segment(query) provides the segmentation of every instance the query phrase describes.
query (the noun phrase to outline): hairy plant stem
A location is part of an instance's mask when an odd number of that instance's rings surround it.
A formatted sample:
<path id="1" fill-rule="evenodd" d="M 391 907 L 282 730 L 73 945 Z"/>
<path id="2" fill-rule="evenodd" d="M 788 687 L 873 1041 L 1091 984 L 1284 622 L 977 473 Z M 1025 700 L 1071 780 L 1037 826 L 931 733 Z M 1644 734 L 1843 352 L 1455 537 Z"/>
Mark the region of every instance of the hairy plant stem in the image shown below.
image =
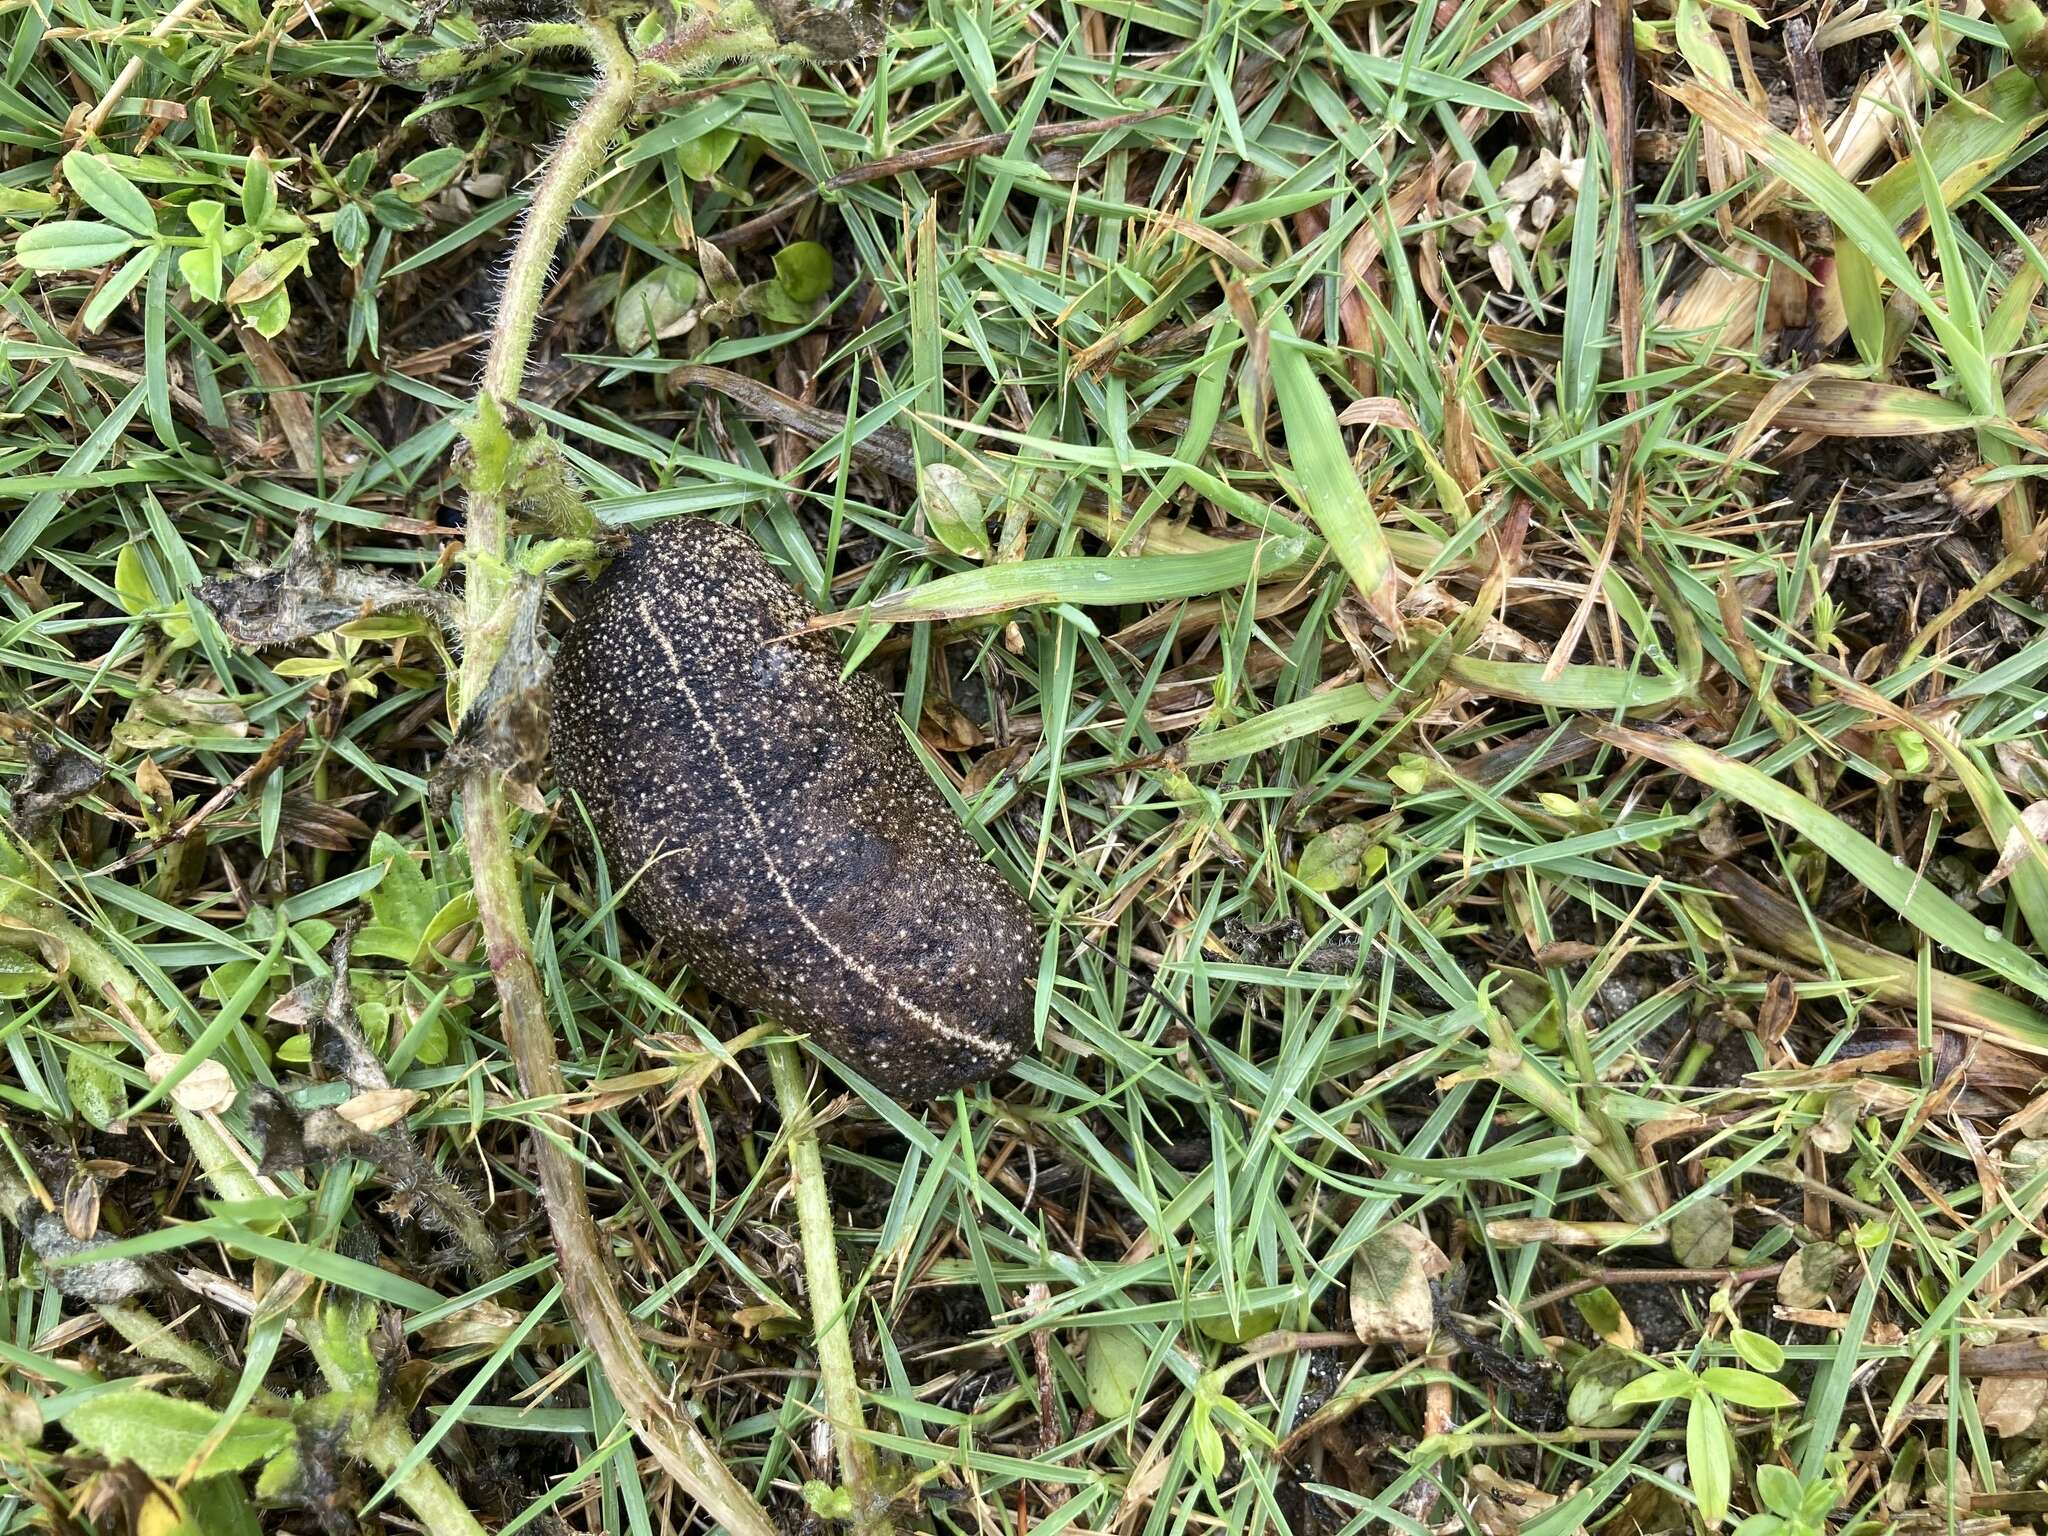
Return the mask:
<path id="1" fill-rule="evenodd" d="M 636 62 L 616 24 L 598 20 L 585 29 L 592 56 L 599 69 L 598 82 L 543 168 L 504 279 L 497 317 L 480 384 L 481 391 L 508 406 L 517 401 L 552 261 L 577 199 L 602 163 L 631 110 L 637 89 Z M 495 542 L 495 552 L 502 553 L 507 537 L 502 515 L 495 530 L 469 529 L 469 538 Z"/>
<path id="2" fill-rule="evenodd" d="M 160 1051 L 181 1053 L 189 1044 L 131 968 L 31 886 L 0 881 L 0 912 L 16 919 L 44 939 L 46 960 L 62 956 L 62 968 L 77 985 L 145 1028 Z M 250 1200 L 265 1192 L 241 1148 L 232 1141 L 216 1116 L 197 1114 L 173 1100 L 171 1112 L 217 1195 L 226 1200 Z M 423 1460 L 396 1485 L 395 1494 L 434 1536 L 485 1536 L 484 1529 L 432 1462 Z M 313 1290 L 293 1302 L 290 1314 L 327 1382 L 339 1392 L 360 1393 L 364 1386 L 359 1369 L 341 1354 L 319 1320 Z M 349 1436 L 349 1444 L 388 1477 L 413 1451 L 416 1443 L 396 1413 L 367 1414 Z M 102 1315 L 148 1355 L 192 1369 L 203 1381 L 208 1379 L 167 1331 L 144 1341 L 153 1317 L 139 1308 L 101 1309 Z"/>
<path id="3" fill-rule="evenodd" d="M 851 1500 L 853 1529 L 869 1536 L 888 1536 L 888 1498 L 876 1485 L 874 1457 L 865 1439 L 858 1378 L 853 1357 L 821 1150 L 813 1122 L 801 1057 L 795 1044 L 785 1040 L 764 1045 L 786 1138 L 822 1392 L 844 1489 Z"/>
<path id="4" fill-rule="evenodd" d="M 648 1362 L 614 1280 L 609 1251 L 592 1215 L 579 1166 L 568 1151 L 545 1136 L 535 1136 L 535 1153 L 568 1308 L 633 1429 L 666 1472 L 733 1536 L 776 1536 L 765 1512 L 728 1471 L 708 1439 L 676 1409 Z M 637 61 L 613 22 L 598 18 L 585 29 L 599 80 L 545 165 L 514 249 L 483 374 L 479 407 L 507 421 L 518 399 L 552 260 L 579 194 L 596 172 L 635 104 Z M 566 1091 L 531 946 L 520 872 L 503 785 L 488 769 L 471 771 L 463 789 L 463 822 L 481 926 L 498 993 L 503 1039 L 529 1099 L 558 1100 Z M 463 715 L 481 700 L 507 637 L 499 618 L 510 606 L 510 477 L 473 467 L 467 515 L 465 651 L 459 687 Z"/>
<path id="5" fill-rule="evenodd" d="M 225 1365 L 208 1352 L 177 1334 L 146 1308 L 131 1301 L 100 1304 L 94 1309 L 139 1355 L 186 1371 L 211 1392 L 224 1389 L 232 1379 Z"/>

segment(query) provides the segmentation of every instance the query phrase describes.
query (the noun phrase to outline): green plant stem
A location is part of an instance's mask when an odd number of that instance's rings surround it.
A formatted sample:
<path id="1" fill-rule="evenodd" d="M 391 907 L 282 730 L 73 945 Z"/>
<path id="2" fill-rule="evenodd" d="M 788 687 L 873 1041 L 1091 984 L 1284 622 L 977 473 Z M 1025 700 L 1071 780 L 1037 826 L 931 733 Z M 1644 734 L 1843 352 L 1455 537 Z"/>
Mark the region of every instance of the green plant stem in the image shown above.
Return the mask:
<path id="1" fill-rule="evenodd" d="M 1985 11 L 1997 25 L 2015 62 L 2032 78 L 2044 96 L 2048 96 L 2048 20 L 2035 0 L 1985 0 Z"/>
<path id="2" fill-rule="evenodd" d="M 598 81 L 544 167 L 511 258 L 500 295 L 499 310 L 481 380 L 480 389 L 507 407 L 517 401 L 552 262 L 577 199 L 595 174 L 631 111 L 637 88 L 636 60 L 614 23 L 598 20 L 585 29 L 592 55 L 599 69 Z M 506 534 L 502 524 L 493 533 L 501 553 Z M 471 527 L 467 536 L 474 539 L 481 530 Z"/>
<path id="3" fill-rule="evenodd" d="M 731 1536 L 776 1536 L 767 1515 L 725 1467 L 709 1440 L 678 1412 L 648 1362 L 614 1280 L 609 1250 L 591 1213 L 580 1167 L 566 1149 L 544 1136 L 535 1137 L 535 1153 L 568 1308 L 632 1428 L 667 1473 Z M 551 263 L 580 193 L 596 172 L 634 105 L 637 63 L 614 23 L 600 18 L 585 29 L 599 78 L 543 170 L 513 252 L 482 377 L 480 406 L 507 422 L 519 395 Z M 463 821 L 481 925 L 498 995 L 502 1033 L 527 1098 L 551 1102 L 566 1093 L 531 943 L 509 804 L 494 774 L 476 769 L 463 786 Z M 459 688 L 463 715 L 481 699 L 507 637 L 501 621 L 511 593 L 509 475 L 473 473 L 466 528 L 465 653 Z"/>
<path id="4" fill-rule="evenodd" d="M 66 972 L 82 987 L 107 999 L 146 1028 L 161 1051 L 180 1052 L 189 1044 L 133 972 L 94 937 L 27 886 L 0 884 L 0 911 L 19 919 L 45 938 L 52 954 L 62 952 Z M 179 1106 L 173 1098 L 171 1112 L 218 1196 L 230 1200 L 249 1200 L 264 1192 L 239 1148 L 232 1145 L 216 1121 Z M 432 1462 L 423 1460 L 395 1489 L 398 1496 L 433 1536 L 485 1536 L 484 1529 Z M 388 1476 L 414 1449 L 414 1439 L 392 1414 L 371 1417 L 350 1442 Z M 357 1374 L 328 1350 L 309 1292 L 292 1306 L 293 1315 L 323 1374 L 335 1389 L 349 1392 L 360 1386 Z M 123 1323 L 154 1324 L 154 1317 L 142 1312 L 137 1318 L 108 1318 L 126 1337 L 134 1338 Z M 161 1344 L 148 1352 L 170 1361 Z"/>
<path id="5" fill-rule="evenodd" d="M 573 22 L 539 23 L 512 37 L 496 40 L 482 51 L 469 47 L 450 47 L 405 60 L 406 78 L 417 83 L 437 83 L 457 78 L 505 58 L 526 58 L 545 51 L 583 46 L 586 41 L 582 26 Z"/>
<path id="6" fill-rule="evenodd" d="M 1562 1130 L 1584 1142 L 1588 1159 L 1614 1184 L 1616 1200 L 1626 1214 L 1645 1227 L 1661 1230 L 1663 1212 L 1650 1174 L 1637 1159 L 1632 1141 L 1606 1115 L 1589 1112 L 1578 1094 L 1524 1051 L 1507 1020 L 1489 1005 L 1486 1018 L 1490 1041 L 1488 1076 L 1554 1121 Z M 1592 1067 L 1589 1049 L 1578 1053 L 1582 1072 Z"/>
<path id="7" fill-rule="evenodd" d="M 229 1373 L 218 1359 L 179 1335 L 145 1308 L 131 1302 L 100 1304 L 96 1309 L 102 1319 L 119 1333 L 139 1355 L 186 1371 L 210 1391 L 217 1391 L 228 1385 Z"/>
<path id="8" fill-rule="evenodd" d="M 854 1529 L 872 1536 L 885 1536 L 890 1530 L 887 1498 L 876 1485 L 873 1453 L 865 1439 L 858 1378 L 853 1357 L 821 1150 L 813 1125 L 802 1062 L 797 1046 L 786 1040 L 764 1045 L 786 1137 L 822 1392 L 836 1450 L 842 1485 L 852 1501 Z"/>
<path id="9" fill-rule="evenodd" d="M 394 1491 L 433 1536 L 483 1536 L 483 1529 L 452 1487 L 428 1464 L 423 1462 L 397 1484 Z M 389 1477 L 415 1448 L 415 1441 L 395 1413 L 387 1412 L 373 1416 L 355 1438 L 355 1449 L 383 1475 Z M 314 1350 L 316 1360 L 323 1354 L 317 1345 Z M 324 1373 L 328 1362 L 321 1360 Z"/>

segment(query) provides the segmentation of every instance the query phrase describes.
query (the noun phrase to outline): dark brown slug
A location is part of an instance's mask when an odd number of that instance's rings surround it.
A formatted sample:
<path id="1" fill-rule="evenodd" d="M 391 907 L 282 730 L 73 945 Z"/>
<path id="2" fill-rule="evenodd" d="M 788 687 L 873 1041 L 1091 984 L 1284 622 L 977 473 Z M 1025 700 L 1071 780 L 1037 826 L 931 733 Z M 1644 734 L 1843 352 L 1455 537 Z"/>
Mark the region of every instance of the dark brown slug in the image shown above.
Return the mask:
<path id="1" fill-rule="evenodd" d="M 909 747 L 885 691 L 863 673 L 842 679 L 842 656 L 825 634 L 800 632 L 816 613 L 742 532 L 709 522 L 679 522 L 638 537 L 599 579 L 561 649 L 554 677 L 553 749 L 559 782 L 581 796 L 630 910 L 720 994 L 814 1037 L 893 1098 L 924 1100 L 993 1075 L 1030 1045 L 1037 940 L 1025 903 L 980 854 Z"/>

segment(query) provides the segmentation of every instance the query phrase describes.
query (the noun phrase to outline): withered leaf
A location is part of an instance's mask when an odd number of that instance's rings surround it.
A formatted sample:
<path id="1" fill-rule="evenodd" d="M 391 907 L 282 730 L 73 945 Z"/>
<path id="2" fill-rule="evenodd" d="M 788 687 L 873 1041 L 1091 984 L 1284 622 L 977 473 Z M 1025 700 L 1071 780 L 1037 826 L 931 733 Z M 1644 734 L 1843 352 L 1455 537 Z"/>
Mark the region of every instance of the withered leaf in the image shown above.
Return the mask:
<path id="1" fill-rule="evenodd" d="M 283 1172 L 295 1172 L 306 1164 L 308 1152 L 303 1121 L 296 1110 L 283 1095 L 266 1085 L 258 1084 L 252 1087 L 244 1102 L 261 1151 L 258 1173 L 265 1176 Z"/>
<path id="2" fill-rule="evenodd" d="M 1805 1245 L 1788 1261 L 1777 1282 L 1777 1298 L 1782 1305 L 1797 1309 L 1817 1308 L 1827 1301 L 1846 1265 L 1846 1253 L 1834 1243 L 1814 1242 Z"/>
<path id="3" fill-rule="evenodd" d="M 2025 1436 L 2048 1407 L 2048 1377 L 1989 1377 L 1977 1385 L 1977 1408 L 1980 1419 L 1988 1430 L 2001 1437 Z"/>
<path id="4" fill-rule="evenodd" d="M 1782 1039 L 1796 1017 L 1799 1005 L 1795 987 L 1791 977 L 1781 972 L 1771 978 L 1757 1021 L 1757 1036 L 1768 1045 L 1775 1045 Z"/>
<path id="5" fill-rule="evenodd" d="M 1732 1247 L 1734 1234 L 1734 1214 L 1728 1203 L 1716 1197 L 1708 1196 L 1692 1201 L 1673 1219 L 1670 1239 L 1672 1252 L 1679 1263 L 1688 1267 L 1711 1268 L 1721 1264 Z"/>
<path id="6" fill-rule="evenodd" d="M 2033 852 L 2048 835 L 2048 800 L 2037 800 L 2025 808 L 2003 839 L 1997 865 L 1978 887 L 1981 893 L 2005 881 L 2022 861 L 2039 855 Z"/>
<path id="7" fill-rule="evenodd" d="M 55 740 L 32 739 L 27 748 L 28 768 L 14 789 L 13 822 L 23 838 L 39 838 L 67 805 L 91 793 L 103 781 L 106 771 L 103 763 Z"/>
<path id="8" fill-rule="evenodd" d="M 354 569 L 335 562 L 316 547 L 313 515 L 302 513 L 285 559 L 271 571 L 245 570 L 240 576 L 205 578 L 193 589 L 233 642 L 256 650 L 294 644 L 364 617 L 387 612 L 420 612 L 452 627 L 456 611 L 452 597 L 397 578 Z"/>
<path id="9" fill-rule="evenodd" d="M 61 1209 L 66 1230 L 73 1239 L 82 1242 L 89 1241 L 97 1231 L 100 1211 L 100 1187 L 98 1181 L 87 1172 L 75 1170 L 67 1182 Z"/>
<path id="10" fill-rule="evenodd" d="M 328 952 L 332 980 L 308 983 L 295 990 L 293 1012 L 312 1027 L 311 1063 L 317 1075 L 346 1082 L 356 1095 L 338 1107 L 321 1107 L 303 1115 L 281 1095 L 260 1085 L 249 1092 L 248 1109 L 263 1142 L 262 1172 L 302 1168 L 309 1160 L 322 1161 L 346 1154 L 376 1165 L 394 1192 L 393 1208 L 454 1241 L 453 1261 L 475 1274 L 496 1275 L 504 1268 L 500 1247 L 476 1200 L 462 1184 L 434 1164 L 404 1125 L 404 1114 L 420 1100 L 416 1091 L 393 1089 L 383 1064 L 361 1033 L 347 978 L 357 924 L 351 921 L 336 936 Z"/>
<path id="11" fill-rule="evenodd" d="M 280 1092 L 260 1084 L 250 1091 L 247 1108 L 262 1146 L 259 1173 L 297 1172 L 309 1162 L 325 1161 L 341 1155 L 358 1155 L 375 1164 L 387 1161 L 376 1134 L 361 1129 L 329 1106 L 302 1113 Z"/>
<path id="12" fill-rule="evenodd" d="M 359 1093 L 335 1108 L 336 1115 L 360 1133 L 374 1135 L 402 1124 L 408 1112 L 425 1097 L 420 1093 L 410 1089 L 386 1088 Z"/>
<path id="13" fill-rule="evenodd" d="M 311 1063 L 328 1077 L 340 1079 L 358 1094 L 391 1087 L 382 1063 L 362 1033 L 347 978 L 353 944 L 359 924 L 353 920 L 342 927 L 331 944 L 329 958 L 332 974 L 319 1017 L 312 1030 Z"/>
<path id="14" fill-rule="evenodd" d="M 512 802 L 535 814 L 543 808 L 537 785 L 547 756 L 550 732 L 550 682 L 553 660 L 542 645 L 540 619 L 546 585 L 538 576 L 521 574 L 506 609 L 507 639 L 482 694 L 465 713 L 454 742 L 444 755 L 431 787 L 436 810 L 444 811 L 457 780 L 474 772 L 497 773 Z"/>
<path id="15" fill-rule="evenodd" d="M 1426 1348 L 1434 1328 L 1435 1305 L 1430 1282 L 1449 1268 L 1443 1253 L 1419 1227 L 1394 1224 L 1366 1241 L 1354 1257 L 1350 1285 L 1350 1313 L 1354 1331 L 1366 1343 L 1391 1342 L 1411 1351 Z"/>
<path id="16" fill-rule="evenodd" d="M 235 1101 L 236 1093 L 231 1077 L 224 1065 L 215 1059 L 198 1062 L 171 1090 L 171 1097 L 182 1108 L 195 1114 L 220 1113 L 230 1109 Z M 145 1061 L 145 1070 L 153 1083 L 164 1081 L 175 1068 L 180 1058 L 172 1054 L 159 1052 L 151 1055 Z"/>
<path id="17" fill-rule="evenodd" d="M 115 1259 L 74 1263 L 46 1270 L 46 1277 L 62 1296 L 93 1305 L 105 1305 L 121 1301 L 153 1288 L 149 1272 L 135 1260 Z M 17 1224 L 31 1251 L 41 1260 L 69 1259 L 112 1244 L 116 1239 L 98 1233 L 82 1241 L 69 1232 L 64 1216 L 27 1201 L 17 1215 Z"/>

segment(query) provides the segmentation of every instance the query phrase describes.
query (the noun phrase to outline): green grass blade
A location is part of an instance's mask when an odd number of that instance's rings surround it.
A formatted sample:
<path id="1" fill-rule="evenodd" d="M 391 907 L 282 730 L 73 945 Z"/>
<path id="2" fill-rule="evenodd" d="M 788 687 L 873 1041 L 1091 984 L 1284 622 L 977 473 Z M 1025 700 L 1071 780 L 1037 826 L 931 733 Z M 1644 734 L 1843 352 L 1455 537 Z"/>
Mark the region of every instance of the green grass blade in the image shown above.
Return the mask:
<path id="1" fill-rule="evenodd" d="M 1942 892 L 1822 806 L 1749 765 L 1680 737 L 1651 734 L 1613 725 L 1588 726 L 1588 733 L 1626 752 L 1651 759 L 1726 794 L 1787 827 L 1829 855 L 1876 896 L 1938 944 L 1970 958 L 2042 998 L 2048 998 L 2048 967 L 1967 913 Z"/>
<path id="2" fill-rule="evenodd" d="M 1398 588 L 1393 556 L 1345 446 L 1335 410 L 1287 315 L 1276 305 L 1265 318 L 1271 334 L 1270 367 L 1276 403 L 1286 437 L 1295 490 L 1306 511 L 1352 579 L 1357 592 L 1380 621 L 1399 636 Z"/>
<path id="3" fill-rule="evenodd" d="M 837 627 L 861 623 L 930 622 L 1012 612 L 1022 608 L 1063 604 L 1081 608 L 1164 602 L 1246 588 L 1254 579 L 1280 574 L 1299 562 L 1305 547 L 1301 539 L 1254 539 L 1199 553 L 1108 557 L 1079 556 L 1015 563 L 963 572 L 881 597 L 861 607 L 822 617 L 818 627 Z"/>

